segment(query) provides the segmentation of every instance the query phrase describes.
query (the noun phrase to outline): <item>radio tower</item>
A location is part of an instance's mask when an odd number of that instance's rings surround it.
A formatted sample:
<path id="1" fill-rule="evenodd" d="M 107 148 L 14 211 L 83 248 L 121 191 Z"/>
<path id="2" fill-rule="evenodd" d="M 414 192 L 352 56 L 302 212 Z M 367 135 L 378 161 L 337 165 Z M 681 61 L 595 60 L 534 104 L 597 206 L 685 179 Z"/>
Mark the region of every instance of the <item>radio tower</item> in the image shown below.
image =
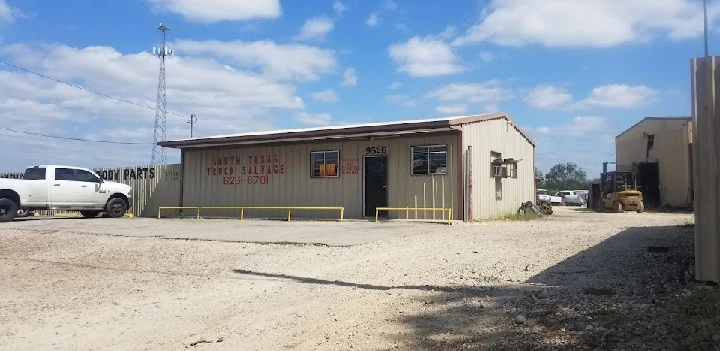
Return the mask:
<path id="1" fill-rule="evenodd" d="M 154 134 L 152 154 L 151 165 L 155 165 L 159 164 L 163 165 L 167 163 L 166 153 L 164 147 L 160 147 L 157 143 L 166 140 L 166 93 L 165 70 L 165 56 L 173 56 L 173 50 L 165 47 L 166 33 L 170 28 L 161 24 L 157 28 L 162 34 L 162 46 L 158 48 L 153 47 L 153 55 L 157 56 L 160 60 L 160 64 L 157 93 L 157 101 L 154 128 Z"/>

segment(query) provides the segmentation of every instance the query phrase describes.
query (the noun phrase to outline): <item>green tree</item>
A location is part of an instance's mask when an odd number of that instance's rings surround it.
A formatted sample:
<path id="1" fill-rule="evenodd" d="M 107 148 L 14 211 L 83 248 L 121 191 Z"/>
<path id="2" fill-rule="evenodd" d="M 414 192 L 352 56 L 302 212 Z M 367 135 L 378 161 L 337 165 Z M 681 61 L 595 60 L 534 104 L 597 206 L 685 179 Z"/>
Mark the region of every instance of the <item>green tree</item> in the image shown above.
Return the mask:
<path id="1" fill-rule="evenodd" d="M 549 190 L 557 191 L 562 190 L 566 190 L 587 189 L 587 176 L 585 171 L 572 162 L 569 162 L 565 164 L 558 164 L 552 167 L 549 172 L 545 175 L 544 182 L 545 187 Z"/>
<path id="2" fill-rule="evenodd" d="M 535 168 L 535 178 L 536 184 L 538 188 L 542 188 L 545 180 L 544 174 L 536 167 Z"/>

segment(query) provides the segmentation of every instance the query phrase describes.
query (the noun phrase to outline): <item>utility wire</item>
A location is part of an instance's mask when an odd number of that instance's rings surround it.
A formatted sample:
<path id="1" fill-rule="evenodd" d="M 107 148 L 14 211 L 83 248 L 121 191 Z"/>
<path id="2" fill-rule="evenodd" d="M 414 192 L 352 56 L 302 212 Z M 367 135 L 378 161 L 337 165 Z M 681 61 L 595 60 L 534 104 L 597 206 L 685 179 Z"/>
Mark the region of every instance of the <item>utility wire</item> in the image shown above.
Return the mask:
<path id="1" fill-rule="evenodd" d="M 37 136 L 41 136 L 50 138 L 61 139 L 77 141 L 90 142 L 105 143 L 112 144 L 135 145 L 151 145 L 154 143 L 148 143 L 126 142 L 115 141 L 101 140 L 93 140 L 78 138 L 59 136 L 33 132 L 24 131 L 5 127 L 0 127 L 0 130 L 3 130 L 11 132 Z"/>
<path id="2" fill-rule="evenodd" d="M 122 102 L 145 108 L 150 109 L 156 111 L 157 109 L 153 107 L 136 103 L 116 97 L 112 96 L 102 93 L 91 90 L 77 85 L 65 82 L 30 70 L 2 60 L 0 60 L 0 64 L 1 63 L 15 68 L 38 76 L 47 79 L 63 84 L 88 92 L 112 99 Z M 177 113 L 165 111 L 169 114 L 185 118 L 188 117 Z"/>

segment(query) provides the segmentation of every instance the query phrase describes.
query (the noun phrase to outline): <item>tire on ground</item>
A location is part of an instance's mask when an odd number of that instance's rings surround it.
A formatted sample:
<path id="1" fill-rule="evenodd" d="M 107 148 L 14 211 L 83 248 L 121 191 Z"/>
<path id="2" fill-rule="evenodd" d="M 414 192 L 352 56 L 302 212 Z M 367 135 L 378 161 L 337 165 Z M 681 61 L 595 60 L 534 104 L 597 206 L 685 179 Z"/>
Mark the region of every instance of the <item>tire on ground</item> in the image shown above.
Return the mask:
<path id="1" fill-rule="evenodd" d="M 625 212 L 624 211 L 623 204 L 619 201 L 615 201 L 613 205 L 614 212 L 619 213 Z"/>
<path id="2" fill-rule="evenodd" d="M 640 203 L 639 201 L 636 212 L 639 213 L 643 213 L 644 211 L 644 202 L 641 201 Z"/>
<path id="3" fill-rule="evenodd" d="M 5 198 L 0 198 L 0 222 L 8 222 L 13 220 L 17 215 L 18 208 L 17 204 L 13 201 L 9 199 Z"/>
<path id="4" fill-rule="evenodd" d="M 127 210 L 127 204 L 123 199 L 119 198 L 111 198 L 106 205 L 106 214 L 110 217 L 115 218 L 119 218 L 124 216 Z"/>

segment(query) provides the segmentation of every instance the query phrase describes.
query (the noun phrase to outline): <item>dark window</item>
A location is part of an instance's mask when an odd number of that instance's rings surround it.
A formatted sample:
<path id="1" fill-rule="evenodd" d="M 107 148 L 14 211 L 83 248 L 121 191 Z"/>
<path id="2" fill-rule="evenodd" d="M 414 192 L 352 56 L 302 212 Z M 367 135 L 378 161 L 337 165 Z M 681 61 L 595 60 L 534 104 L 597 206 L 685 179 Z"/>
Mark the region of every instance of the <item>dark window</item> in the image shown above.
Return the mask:
<path id="1" fill-rule="evenodd" d="M 339 151 L 313 151 L 311 154 L 311 177 L 317 178 L 332 177 L 339 177 L 338 168 L 339 170 Z"/>
<path id="2" fill-rule="evenodd" d="M 432 146 L 415 146 L 411 147 L 412 151 L 412 175 L 444 174 L 447 174 L 447 145 L 434 145 Z"/>
<path id="3" fill-rule="evenodd" d="M 76 172 L 76 180 L 83 182 L 91 182 L 95 183 L 99 182 L 99 178 L 97 176 L 90 172 L 83 170 L 75 170 Z"/>
<path id="4" fill-rule="evenodd" d="M 55 180 L 59 180 L 74 181 L 76 180 L 74 174 L 73 169 L 63 168 L 56 168 L 55 171 Z"/>
<path id="5" fill-rule="evenodd" d="M 36 168 L 32 167 L 34 168 L 28 168 L 23 175 L 22 179 L 29 180 L 44 180 L 46 177 L 46 168 L 39 168 L 41 167 Z"/>

